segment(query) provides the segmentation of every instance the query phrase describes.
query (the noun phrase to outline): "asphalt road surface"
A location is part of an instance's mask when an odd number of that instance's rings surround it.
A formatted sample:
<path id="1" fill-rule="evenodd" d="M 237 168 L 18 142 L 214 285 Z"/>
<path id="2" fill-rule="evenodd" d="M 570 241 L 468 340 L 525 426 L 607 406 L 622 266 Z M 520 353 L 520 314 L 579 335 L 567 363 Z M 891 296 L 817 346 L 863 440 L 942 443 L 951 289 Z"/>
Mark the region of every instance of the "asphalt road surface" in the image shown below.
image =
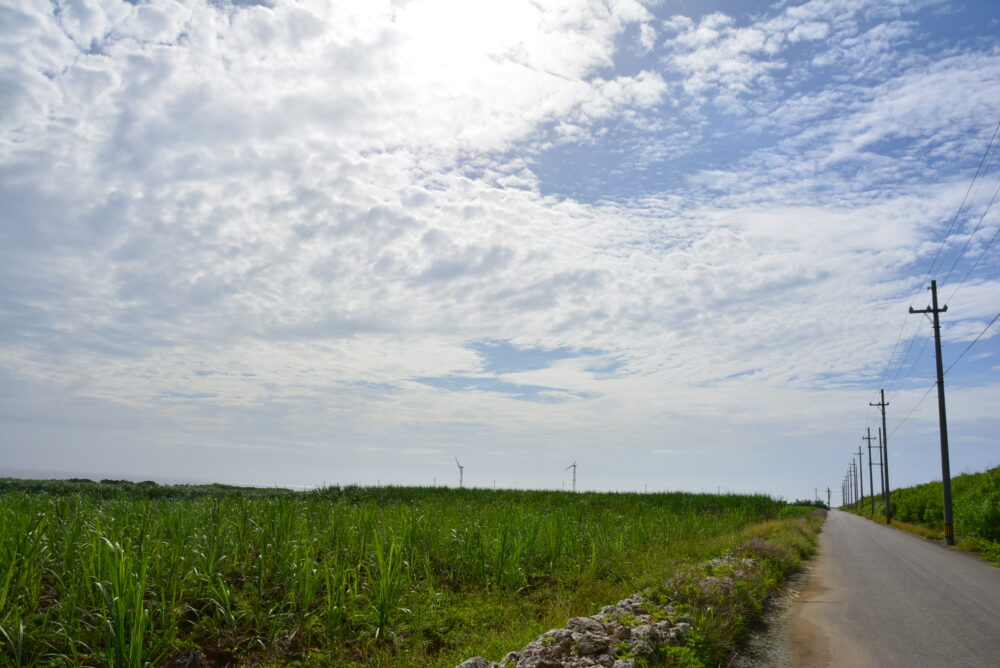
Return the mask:
<path id="1" fill-rule="evenodd" d="M 847 667 L 902 667 L 909 668 L 1000 667 L 1000 569 L 983 562 L 977 555 L 956 550 L 844 512 L 831 511 L 820 538 L 820 552 L 796 601 L 792 604 L 788 623 L 790 664 L 802 668 Z"/>

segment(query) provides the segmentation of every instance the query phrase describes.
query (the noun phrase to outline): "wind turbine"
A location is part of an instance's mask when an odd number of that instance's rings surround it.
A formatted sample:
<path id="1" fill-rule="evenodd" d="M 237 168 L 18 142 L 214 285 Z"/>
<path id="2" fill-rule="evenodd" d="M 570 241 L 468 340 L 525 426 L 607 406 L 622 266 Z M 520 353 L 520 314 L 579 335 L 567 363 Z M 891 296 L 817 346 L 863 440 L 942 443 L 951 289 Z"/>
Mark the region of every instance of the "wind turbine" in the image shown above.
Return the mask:
<path id="1" fill-rule="evenodd" d="M 577 463 L 574 461 L 571 465 L 567 466 L 564 470 L 573 469 L 572 478 L 572 490 L 575 494 L 576 488 L 576 473 Z"/>
<path id="2" fill-rule="evenodd" d="M 464 487 L 463 486 L 463 474 L 464 468 L 460 463 L 456 456 L 455 460 L 459 470 L 460 476 L 460 488 Z"/>

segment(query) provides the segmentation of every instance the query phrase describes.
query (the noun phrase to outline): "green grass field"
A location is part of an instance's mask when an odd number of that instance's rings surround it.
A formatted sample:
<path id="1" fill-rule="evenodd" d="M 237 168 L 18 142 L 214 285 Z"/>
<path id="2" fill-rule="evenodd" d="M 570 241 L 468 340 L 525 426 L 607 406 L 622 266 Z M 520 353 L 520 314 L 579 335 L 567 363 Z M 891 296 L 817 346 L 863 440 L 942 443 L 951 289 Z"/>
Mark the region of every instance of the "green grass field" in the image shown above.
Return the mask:
<path id="1" fill-rule="evenodd" d="M 499 656 L 574 615 L 586 614 L 668 576 L 679 567 L 728 551 L 768 520 L 801 512 L 767 496 L 581 493 L 424 488 L 331 488 L 310 492 L 225 487 L 0 479 L 0 661 L 7 665 L 160 666 L 184 660 L 195 652 L 211 665 L 286 665 L 451 666 L 474 654 Z"/>
<path id="2" fill-rule="evenodd" d="M 980 550 L 992 561 L 1000 566 L 1000 466 L 983 472 L 952 477 L 952 490 L 955 540 Z M 943 537 L 943 494 L 941 482 L 931 482 L 915 486 L 894 490 L 892 494 L 893 520 L 925 528 L 927 537 Z M 876 493 L 874 517 L 885 517 L 885 508 L 881 498 Z M 871 515 L 871 497 L 862 498 L 861 514 Z"/>

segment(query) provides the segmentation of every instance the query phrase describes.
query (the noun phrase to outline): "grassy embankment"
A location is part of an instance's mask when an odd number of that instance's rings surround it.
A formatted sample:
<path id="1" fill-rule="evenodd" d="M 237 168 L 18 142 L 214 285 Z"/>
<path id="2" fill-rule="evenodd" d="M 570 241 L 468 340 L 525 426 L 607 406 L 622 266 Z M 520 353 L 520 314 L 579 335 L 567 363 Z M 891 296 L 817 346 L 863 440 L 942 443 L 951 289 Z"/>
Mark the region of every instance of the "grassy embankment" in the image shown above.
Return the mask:
<path id="1" fill-rule="evenodd" d="M 800 517 L 806 511 L 763 496 L 664 494 L 614 494 L 403 488 L 333 488 L 307 493 L 214 486 L 194 487 L 147 484 L 0 480 L 0 663 L 7 665 L 157 666 L 198 655 L 209 665 L 284 665 L 451 666 L 472 655 L 500 656 L 548 629 L 646 587 L 695 576 L 693 563 L 735 550 L 767 557 L 758 581 L 738 585 L 736 597 L 706 599 L 703 591 L 673 593 L 698 622 L 686 653 L 665 661 L 674 665 L 710 665 L 722 660 L 768 592 L 811 547 L 818 521 Z"/>
<path id="2" fill-rule="evenodd" d="M 957 547 L 979 551 L 989 560 L 1000 567 L 1000 466 L 983 472 L 952 477 L 952 488 L 954 531 Z M 893 526 L 930 539 L 943 540 L 943 494 L 941 482 L 932 482 L 892 491 Z M 854 507 L 843 509 L 882 521 L 885 517 L 885 507 L 881 498 L 876 494 L 874 515 L 871 511 L 871 498 L 866 496 L 862 501 L 860 510 Z"/>
<path id="3" fill-rule="evenodd" d="M 740 533 L 740 540 L 730 552 L 734 556 L 752 558 L 753 565 L 744 569 L 742 575 L 736 575 L 733 565 L 715 565 L 711 562 L 679 568 L 677 573 L 668 580 L 653 587 L 653 598 L 658 596 L 672 603 L 678 611 L 690 613 L 693 631 L 678 647 L 665 647 L 653 665 L 689 668 L 702 668 L 730 665 L 734 653 L 748 633 L 748 624 L 762 617 L 768 599 L 804 561 L 815 553 L 817 536 L 826 518 L 826 509 L 811 509 L 799 506 L 789 508 L 785 518 L 754 526 Z"/>

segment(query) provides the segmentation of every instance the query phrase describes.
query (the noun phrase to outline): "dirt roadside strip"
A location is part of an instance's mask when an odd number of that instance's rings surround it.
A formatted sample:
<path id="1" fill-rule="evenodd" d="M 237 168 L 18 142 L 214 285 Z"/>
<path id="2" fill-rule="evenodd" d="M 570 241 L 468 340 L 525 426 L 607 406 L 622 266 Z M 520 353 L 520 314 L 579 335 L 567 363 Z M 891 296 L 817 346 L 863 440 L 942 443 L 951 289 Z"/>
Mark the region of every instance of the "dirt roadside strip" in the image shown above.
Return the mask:
<path id="1" fill-rule="evenodd" d="M 778 592 L 785 581 L 814 552 L 817 534 L 822 526 L 825 512 L 817 511 L 806 516 L 769 523 L 728 554 L 684 569 L 662 585 L 636 594 L 589 617 L 571 619 L 563 629 L 554 629 L 539 636 L 521 650 L 510 652 L 497 663 L 475 656 L 456 668 L 633 668 L 638 665 L 714 666 L 720 663 L 735 665 L 739 658 L 736 650 L 748 627 L 761 617 L 767 601 Z"/>

